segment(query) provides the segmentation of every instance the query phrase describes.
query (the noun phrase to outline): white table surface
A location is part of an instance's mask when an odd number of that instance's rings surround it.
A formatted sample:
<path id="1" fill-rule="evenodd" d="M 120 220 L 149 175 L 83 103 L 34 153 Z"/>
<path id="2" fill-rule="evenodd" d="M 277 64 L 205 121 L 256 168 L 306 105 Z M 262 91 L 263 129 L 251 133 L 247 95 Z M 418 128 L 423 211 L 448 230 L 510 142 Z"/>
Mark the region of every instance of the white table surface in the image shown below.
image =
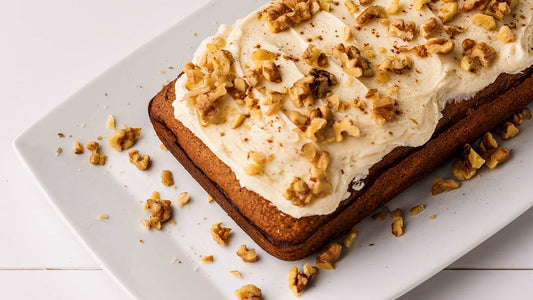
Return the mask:
<path id="1" fill-rule="evenodd" d="M 0 45 L 0 79 L 3 97 L 0 112 L 0 135 L 3 145 L 0 149 L 0 189 L 1 193 L 0 208 L 0 293 L 2 299 L 127 299 L 126 293 L 103 271 L 90 254 L 72 234 L 49 204 L 15 155 L 11 143 L 19 133 L 85 84 L 126 55 L 207 2 L 206 0 L 93 0 L 89 1 L 73 0 L 10 0 L 3 0 L 0 12 L 0 36 L 4 42 Z M 531 299 L 533 294 L 533 208 L 477 248 L 429 280 L 405 295 L 405 299 Z"/>

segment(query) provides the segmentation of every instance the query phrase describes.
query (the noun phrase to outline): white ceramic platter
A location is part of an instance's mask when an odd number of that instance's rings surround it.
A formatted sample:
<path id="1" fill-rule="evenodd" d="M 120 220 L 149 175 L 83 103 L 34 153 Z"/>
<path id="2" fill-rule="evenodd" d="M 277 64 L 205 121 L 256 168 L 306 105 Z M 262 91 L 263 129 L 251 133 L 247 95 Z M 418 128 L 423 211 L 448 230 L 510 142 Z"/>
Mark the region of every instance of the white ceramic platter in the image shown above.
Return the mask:
<path id="1" fill-rule="evenodd" d="M 159 149 L 160 144 L 150 124 L 147 113 L 148 102 L 160 89 L 165 80 L 174 80 L 183 65 L 190 60 L 196 47 L 204 37 L 214 34 L 221 23 L 232 23 L 266 1 L 220 0 L 211 3 L 173 27 L 108 70 L 24 132 L 15 142 L 16 149 L 47 196 L 62 216 L 102 264 L 132 296 L 141 299 L 234 299 L 233 291 L 244 284 L 253 283 L 261 288 L 266 299 L 280 299 L 292 297 L 286 285 L 286 273 L 291 266 L 314 262 L 314 257 L 299 262 L 282 262 L 266 254 L 214 203 L 208 204 L 206 193 L 169 153 Z M 389 208 L 403 208 L 406 223 L 404 236 L 395 239 L 390 232 L 390 219 L 380 222 L 369 219 L 359 224 L 360 235 L 351 249 L 345 250 L 334 271 L 321 271 L 309 289 L 302 295 L 302 299 L 316 299 L 326 297 L 346 297 L 362 299 L 381 299 L 398 297 L 439 271 L 498 231 L 533 205 L 533 196 L 530 185 L 533 180 L 533 158 L 528 150 L 533 140 L 533 122 L 525 122 L 518 137 L 504 144 L 514 151 L 509 162 L 493 171 L 483 170 L 477 178 L 463 184 L 460 189 L 434 197 L 428 192 L 435 175 L 450 176 L 448 163 L 389 203 Z M 109 114 L 115 116 L 119 127 L 125 124 L 143 128 L 143 135 L 134 148 L 151 155 L 153 163 L 150 171 L 142 172 L 129 163 L 126 151 L 119 153 L 109 147 L 105 140 L 112 132 L 104 126 Z M 175 201 L 177 193 L 188 191 L 192 202 L 182 208 L 173 208 L 177 225 L 165 224 L 162 231 L 146 231 L 139 221 L 149 216 L 141 203 L 155 190 L 160 191 L 163 198 Z M 102 135 L 102 151 L 109 156 L 106 166 L 89 165 L 89 152 L 79 156 L 72 153 L 72 143 L 94 141 Z M 228 247 L 221 247 L 214 242 L 209 233 L 210 225 L 222 221 L 234 230 Z M 260 260 L 254 264 L 245 264 L 234 253 L 241 243 L 258 250 Z M 164 169 L 172 170 L 177 186 L 176 190 L 160 185 L 160 172 Z M 408 217 L 409 208 L 422 203 L 428 207 L 419 216 Z M 214 264 L 201 264 L 199 255 L 214 255 Z M 244 276 L 240 279 L 231 277 L 229 270 L 239 270 Z M 97 216 L 104 213 L 110 215 L 108 220 L 98 220 Z M 62 147 L 64 151 L 56 157 L 57 147 Z M 65 133 L 66 138 L 57 138 L 57 132 Z M 435 213 L 436 219 L 428 219 Z"/>

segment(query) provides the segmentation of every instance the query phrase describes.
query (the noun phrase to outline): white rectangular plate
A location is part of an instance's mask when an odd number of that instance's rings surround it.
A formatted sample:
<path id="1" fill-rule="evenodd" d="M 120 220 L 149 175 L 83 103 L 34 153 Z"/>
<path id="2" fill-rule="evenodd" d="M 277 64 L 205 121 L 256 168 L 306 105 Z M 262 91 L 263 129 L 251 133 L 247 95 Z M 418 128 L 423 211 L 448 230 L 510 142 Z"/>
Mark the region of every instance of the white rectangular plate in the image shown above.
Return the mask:
<path id="1" fill-rule="evenodd" d="M 22 134 L 15 142 L 16 149 L 50 200 L 71 227 L 111 274 L 135 297 L 145 299 L 168 299 L 172 297 L 188 299 L 205 299 L 234 298 L 233 291 L 244 284 L 253 283 L 262 289 L 264 295 L 270 299 L 290 297 L 286 282 L 287 271 L 293 265 L 301 266 L 306 262 L 314 263 L 314 257 L 296 262 L 279 261 L 261 250 L 215 203 L 209 204 L 205 192 L 168 152 L 162 151 L 148 118 L 147 103 L 160 89 L 165 80 L 174 80 L 183 65 L 188 62 L 201 39 L 216 32 L 217 24 L 233 22 L 267 1 L 232 0 L 214 1 L 130 55 L 82 89 Z M 360 234 L 352 248 L 345 249 L 335 271 L 321 271 L 302 298 L 337 297 L 349 295 L 361 299 L 381 299 L 398 297 L 439 271 L 495 233 L 533 205 L 533 197 L 529 186 L 533 179 L 533 159 L 528 150 L 533 138 L 533 122 L 525 122 L 518 137 L 504 144 L 512 150 L 512 158 L 501 167 L 489 172 L 486 168 L 474 179 L 464 183 L 460 189 L 434 197 L 429 193 L 432 180 L 436 175 L 450 177 L 449 164 L 436 171 L 389 203 L 390 209 L 401 208 L 405 216 L 405 234 L 399 238 L 392 237 L 389 219 L 380 222 L 367 219 L 359 224 Z M 153 163 L 149 171 L 141 172 L 128 162 L 127 151 L 119 153 L 109 147 L 105 141 L 112 131 L 104 127 L 109 114 L 115 116 L 119 127 L 125 125 L 144 128 L 142 136 L 134 148 L 152 157 Z M 146 231 L 139 221 L 148 217 L 141 204 L 155 190 L 161 192 L 162 198 L 174 201 L 178 193 L 188 191 L 192 202 L 181 208 L 174 205 L 173 217 L 178 225 L 166 223 L 161 231 Z M 71 153 L 74 141 L 87 142 L 95 140 L 102 135 L 102 151 L 109 156 L 106 166 L 93 166 L 88 163 L 89 153 L 78 155 Z M 209 233 L 210 224 L 220 222 L 234 230 L 228 246 L 222 247 L 214 242 Z M 234 253 L 241 243 L 257 249 L 260 259 L 255 264 L 244 263 Z M 161 185 L 159 176 L 162 169 L 172 170 L 177 186 L 176 190 Z M 409 208 L 422 203 L 427 207 L 419 216 L 408 217 Z M 200 255 L 214 255 L 214 264 L 201 264 Z M 243 275 L 242 279 L 231 277 L 229 270 L 239 270 Z M 110 215 L 108 220 L 98 220 L 97 216 L 104 213 Z M 57 147 L 62 147 L 64 151 L 56 157 Z M 57 132 L 65 133 L 66 138 L 57 138 Z M 435 213 L 436 219 L 428 219 Z"/>

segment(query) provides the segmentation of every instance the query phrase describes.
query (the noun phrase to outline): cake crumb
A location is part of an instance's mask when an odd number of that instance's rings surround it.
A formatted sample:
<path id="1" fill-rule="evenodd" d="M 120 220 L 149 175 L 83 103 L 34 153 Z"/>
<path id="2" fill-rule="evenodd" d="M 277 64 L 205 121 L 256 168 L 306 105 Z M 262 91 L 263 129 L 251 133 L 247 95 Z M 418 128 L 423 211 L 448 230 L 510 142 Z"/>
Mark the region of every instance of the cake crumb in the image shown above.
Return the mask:
<path id="1" fill-rule="evenodd" d="M 171 264 L 174 264 L 178 259 L 175 257 L 173 257 L 171 261 Z"/>
<path id="2" fill-rule="evenodd" d="M 343 241 L 343 246 L 347 248 L 349 248 L 352 246 L 354 241 L 357 237 L 359 232 L 358 228 L 355 226 L 354 225 Z"/>
<path id="3" fill-rule="evenodd" d="M 97 219 L 101 220 L 106 219 L 107 219 L 110 217 L 106 214 L 101 214 L 97 216 Z"/>
<path id="4" fill-rule="evenodd" d="M 85 128 L 87 124 L 86 123 L 82 123 L 80 126 L 81 128 Z"/>
<path id="5" fill-rule="evenodd" d="M 57 135 L 59 138 L 63 138 L 66 136 L 62 133 L 57 133 Z"/>
<path id="6" fill-rule="evenodd" d="M 429 217 L 430 220 L 434 220 L 436 217 L 436 215 L 434 214 Z"/>
<path id="7" fill-rule="evenodd" d="M 161 175 L 162 184 L 169 187 L 173 185 L 174 183 L 172 172 L 168 170 L 162 170 Z"/>
<path id="8" fill-rule="evenodd" d="M 159 70 L 160 75 L 161 74 L 165 74 L 165 71 L 163 70 Z"/>
<path id="9" fill-rule="evenodd" d="M 341 245 L 337 243 L 331 243 L 319 251 L 318 255 L 316 259 L 316 266 L 320 269 L 334 269 L 335 263 L 339 260 L 342 249 Z"/>
<path id="10" fill-rule="evenodd" d="M 252 284 L 248 284 L 248 285 L 243 286 L 239 289 L 235 290 L 235 294 L 239 300 L 259 300 L 263 299 L 262 296 L 262 291 L 256 286 Z"/>
<path id="11" fill-rule="evenodd" d="M 238 271 L 236 270 L 232 270 L 228 272 L 233 276 L 237 278 L 242 278 L 242 274 Z"/>
<path id="12" fill-rule="evenodd" d="M 208 255 L 210 256 L 205 256 L 201 258 L 202 263 L 207 264 L 213 263 L 214 259 L 213 255 Z"/>
<path id="13" fill-rule="evenodd" d="M 160 149 L 164 151 L 168 151 L 168 150 L 164 144 L 161 144 L 160 147 Z"/>
<path id="14" fill-rule="evenodd" d="M 207 197 L 208 199 L 208 203 L 210 203 L 215 199 L 210 195 L 208 193 Z"/>
<path id="15" fill-rule="evenodd" d="M 425 208 L 423 204 L 421 204 L 411 208 L 410 213 L 411 216 L 414 216 L 418 214 L 424 210 Z"/>
<path id="16" fill-rule="evenodd" d="M 172 219 L 168 222 L 172 225 L 176 225 L 178 223 L 173 219 Z"/>
<path id="17" fill-rule="evenodd" d="M 395 222 L 391 224 L 392 232 L 396 237 L 399 237 L 403 235 L 403 218 L 401 209 L 397 208 L 399 209 L 396 209 L 390 213 L 394 221 Z"/>
<path id="18" fill-rule="evenodd" d="M 57 158 L 62 151 L 62 148 L 60 147 L 58 147 L 56 151 L 56 156 Z"/>
<path id="19" fill-rule="evenodd" d="M 126 128 L 114 131 L 111 137 L 108 138 L 108 143 L 111 147 L 119 152 L 130 148 L 134 145 L 137 139 L 141 135 L 142 129 L 140 128 L 136 128 L 126 127 Z"/>
<path id="20" fill-rule="evenodd" d="M 76 154 L 83 154 L 84 152 L 84 151 L 83 147 L 79 141 L 75 141 L 74 143 L 74 147 L 73 152 Z"/>
<path id="21" fill-rule="evenodd" d="M 177 189 L 176 185 L 174 185 L 170 186 L 171 189 L 176 190 Z"/>
<path id="22" fill-rule="evenodd" d="M 162 229 L 161 228 L 161 224 L 165 222 L 170 219 L 171 213 L 171 201 L 167 200 L 153 199 L 147 199 L 144 206 L 144 210 L 150 210 L 151 214 L 150 219 L 142 221 L 143 225 L 148 229 L 152 229 L 150 228 L 153 227 L 158 230 Z M 157 198 L 159 198 L 159 194 L 157 194 Z"/>
<path id="23" fill-rule="evenodd" d="M 144 243 L 144 240 L 140 239 L 139 241 L 140 243 Z"/>
<path id="24" fill-rule="evenodd" d="M 196 266 L 193 270 L 193 272 L 197 272 L 199 270 L 199 266 Z"/>

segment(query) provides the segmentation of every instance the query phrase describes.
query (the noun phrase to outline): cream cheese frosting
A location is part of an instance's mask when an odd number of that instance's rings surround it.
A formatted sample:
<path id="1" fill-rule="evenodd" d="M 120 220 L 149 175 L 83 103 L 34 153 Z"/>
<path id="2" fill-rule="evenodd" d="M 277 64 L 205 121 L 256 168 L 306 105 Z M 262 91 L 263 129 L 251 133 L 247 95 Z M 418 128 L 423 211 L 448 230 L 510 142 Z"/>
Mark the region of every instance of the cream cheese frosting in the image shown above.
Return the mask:
<path id="1" fill-rule="evenodd" d="M 265 115 L 267 107 L 261 105 L 262 118 L 247 118 L 241 127 L 231 129 L 231 122 L 206 126 L 200 121 L 194 108 L 185 101 L 187 76 L 180 77 L 176 83 L 176 100 L 173 104 L 175 117 L 189 129 L 234 172 L 241 186 L 259 194 L 284 213 L 296 218 L 333 213 L 341 201 L 349 197 L 348 188 L 361 189 L 371 167 L 398 146 L 419 147 L 430 139 L 442 115 L 441 111 L 448 102 L 469 98 L 496 80 L 500 73 L 518 73 L 533 64 L 533 0 L 521 0 L 502 21 L 496 20 L 497 29 L 489 30 L 472 24 L 471 18 L 482 11 L 460 12 L 446 25 L 457 25 L 465 30 L 454 37 L 455 47 L 451 53 L 429 55 L 423 58 L 409 52 L 401 53 L 402 46 L 412 47 L 426 43 L 429 38 L 451 39 L 442 29 L 442 23 L 428 39 L 417 33 L 412 41 L 406 41 L 388 34 L 388 27 L 380 20 L 373 20 L 357 29 L 356 17 L 367 7 L 359 6 L 358 12 L 351 13 L 343 3 L 331 5 L 331 11 L 321 10 L 310 19 L 279 33 L 272 33 L 266 21 L 257 16 L 271 4 L 266 5 L 230 26 L 222 25 L 217 34 L 204 40 L 194 55 L 193 63 L 198 64 L 208 52 L 208 44 L 222 39 L 226 42 L 223 48 L 233 55 L 235 75 L 246 78 L 247 70 L 253 66 L 252 53 L 260 47 L 278 55 L 275 62 L 279 67 L 282 81 L 277 83 L 264 80 L 251 91 L 261 104 L 265 98 L 265 89 L 280 92 L 309 74 L 311 67 L 300 57 L 311 44 L 322 51 L 338 44 L 353 45 L 362 50 L 373 69 L 389 56 L 409 56 L 413 62 L 412 69 L 402 74 L 390 74 L 387 83 L 379 83 L 375 77 L 355 77 L 345 70 L 339 60 L 328 55 L 329 66 L 322 68 L 337 78 L 338 84 L 332 87 L 330 92 L 349 104 L 355 99 L 364 99 L 369 91 L 376 89 L 380 95 L 395 99 L 398 112 L 390 122 L 379 126 L 370 112 L 352 107 L 335 113 L 334 120 L 350 118 L 361 132 L 359 137 L 345 136 L 342 142 L 316 143 L 318 147 L 331 155 L 326 178 L 332 186 L 332 192 L 325 197 L 313 199 L 307 206 L 296 206 L 284 196 L 294 178 L 300 178 L 311 185 L 311 163 L 301 157 L 300 151 L 305 143 L 315 142 L 297 133 L 297 127 L 288 117 L 288 111 L 298 111 L 305 115 L 307 108 L 299 108 L 289 101 L 285 101 L 282 109 L 270 116 Z M 488 67 L 469 72 L 460 68 L 464 52 L 460 43 L 467 38 L 479 43 L 483 42 L 494 48 L 496 55 Z M 426 5 L 420 10 L 413 9 L 411 0 L 399 0 L 400 9 L 397 14 L 388 16 L 389 20 L 399 19 L 415 22 L 418 27 L 432 17 L 437 18 L 437 11 Z M 267 157 L 263 173 L 252 176 L 246 172 L 251 152 L 262 153 Z M 248 112 L 227 94 L 221 101 L 229 115 Z M 509 25 L 515 37 L 515 42 L 505 43 L 495 38 L 502 24 Z M 371 5 L 390 6 L 390 0 L 374 0 Z M 311 109 L 328 102 L 320 98 Z M 351 31 L 351 38 L 345 39 L 346 27 Z M 459 1 L 460 8 L 464 1 Z"/>

